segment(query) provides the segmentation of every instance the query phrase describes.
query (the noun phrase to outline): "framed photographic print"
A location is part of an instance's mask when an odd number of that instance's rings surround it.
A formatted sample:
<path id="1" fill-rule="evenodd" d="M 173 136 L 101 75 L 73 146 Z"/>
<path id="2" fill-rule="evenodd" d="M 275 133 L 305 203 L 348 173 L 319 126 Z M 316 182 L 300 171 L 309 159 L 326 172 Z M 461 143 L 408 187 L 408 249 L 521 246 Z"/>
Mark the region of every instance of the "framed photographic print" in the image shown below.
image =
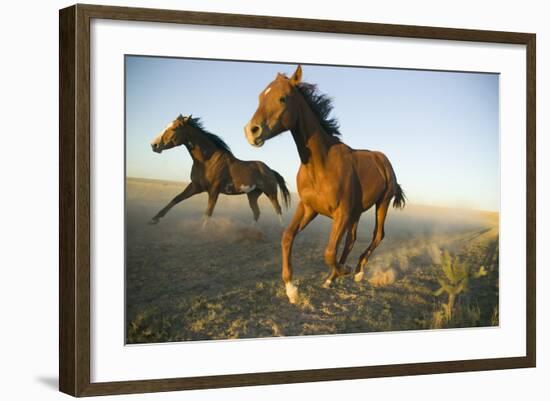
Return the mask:
<path id="1" fill-rule="evenodd" d="M 60 391 L 76 396 L 84 396 L 533 367 L 536 361 L 535 266 L 535 34 L 85 5 L 76 5 L 60 11 Z"/>

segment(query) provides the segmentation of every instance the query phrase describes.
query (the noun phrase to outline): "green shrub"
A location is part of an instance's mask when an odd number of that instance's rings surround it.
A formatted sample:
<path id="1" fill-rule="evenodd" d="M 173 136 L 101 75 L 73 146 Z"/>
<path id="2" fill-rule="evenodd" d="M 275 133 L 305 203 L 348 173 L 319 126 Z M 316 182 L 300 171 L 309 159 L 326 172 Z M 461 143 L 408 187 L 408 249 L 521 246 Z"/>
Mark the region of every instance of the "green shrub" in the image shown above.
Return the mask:
<path id="1" fill-rule="evenodd" d="M 488 273 L 482 265 L 477 271 L 472 271 L 469 265 L 463 262 L 456 255 L 453 259 L 446 249 L 441 259 L 441 268 L 442 274 L 438 281 L 440 288 L 434 292 L 434 296 L 440 296 L 447 293 L 447 303 L 442 305 L 446 320 L 451 321 L 453 317 L 454 306 L 458 296 L 462 293 L 467 292 L 470 279 L 484 276 Z"/>

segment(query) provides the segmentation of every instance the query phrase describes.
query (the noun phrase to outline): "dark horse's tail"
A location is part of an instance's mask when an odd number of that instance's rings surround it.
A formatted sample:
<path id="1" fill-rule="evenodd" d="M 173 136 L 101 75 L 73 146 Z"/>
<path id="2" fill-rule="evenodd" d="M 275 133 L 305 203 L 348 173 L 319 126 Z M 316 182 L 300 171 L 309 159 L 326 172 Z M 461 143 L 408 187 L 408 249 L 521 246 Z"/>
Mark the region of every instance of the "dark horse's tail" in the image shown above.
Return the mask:
<path id="1" fill-rule="evenodd" d="M 393 207 L 395 208 L 402 209 L 405 207 L 406 203 L 406 197 L 404 192 L 399 184 L 396 184 L 396 189 L 393 202 Z"/>
<path id="2" fill-rule="evenodd" d="M 274 170 L 271 170 L 273 173 L 277 181 L 281 194 L 281 198 L 284 204 L 285 208 L 288 208 L 290 204 L 290 193 L 286 185 L 286 183 L 284 179 L 279 173 Z"/>

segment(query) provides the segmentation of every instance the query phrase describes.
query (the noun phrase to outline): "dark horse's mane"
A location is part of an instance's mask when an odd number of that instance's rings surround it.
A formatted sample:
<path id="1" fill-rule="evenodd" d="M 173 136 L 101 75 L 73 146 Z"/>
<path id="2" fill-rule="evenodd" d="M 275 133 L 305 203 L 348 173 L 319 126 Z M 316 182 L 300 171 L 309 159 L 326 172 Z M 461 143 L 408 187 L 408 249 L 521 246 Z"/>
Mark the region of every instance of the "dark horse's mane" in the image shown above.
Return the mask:
<path id="1" fill-rule="evenodd" d="M 332 102 L 332 98 L 325 94 L 319 92 L 315 84 L 301 82 L 296 86 L 312 110 L 318 118 L 324 131 L 329 135 L 339 140 L 341 135 L 339 128 L 339 124 L 336 118 L 329 116 L 333 108 Z"/>
<path id="2" fill-rule="evenodd" d="M 213 143 L 215 147 L 227 153 L 232 154 L 232 152 L 230 148 L 223 139 L 216 135 L 206 130 L 203 123 L 199 117 L 194 118 L 192 116 L 188 121 L 189 126 L 197 129 L 208 139 Z"/>

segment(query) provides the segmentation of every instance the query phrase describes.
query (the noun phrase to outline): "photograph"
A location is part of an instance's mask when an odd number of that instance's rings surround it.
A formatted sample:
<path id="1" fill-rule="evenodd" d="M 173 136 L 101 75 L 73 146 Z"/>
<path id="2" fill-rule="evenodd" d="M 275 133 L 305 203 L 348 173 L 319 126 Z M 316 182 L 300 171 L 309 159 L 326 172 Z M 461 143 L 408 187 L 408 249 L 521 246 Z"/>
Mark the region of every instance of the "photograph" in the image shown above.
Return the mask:
<path id="1" fill-rule="evenodd" d="M 401 69 L 355 66 L 125 55 L 125 343 L 135 344 L 317 335 L 332 335 L 413 330 L 456 329 L 499 326 L 499 218 L 500 202 L 499 115 L 499 75 L 495 73 Z"/>

